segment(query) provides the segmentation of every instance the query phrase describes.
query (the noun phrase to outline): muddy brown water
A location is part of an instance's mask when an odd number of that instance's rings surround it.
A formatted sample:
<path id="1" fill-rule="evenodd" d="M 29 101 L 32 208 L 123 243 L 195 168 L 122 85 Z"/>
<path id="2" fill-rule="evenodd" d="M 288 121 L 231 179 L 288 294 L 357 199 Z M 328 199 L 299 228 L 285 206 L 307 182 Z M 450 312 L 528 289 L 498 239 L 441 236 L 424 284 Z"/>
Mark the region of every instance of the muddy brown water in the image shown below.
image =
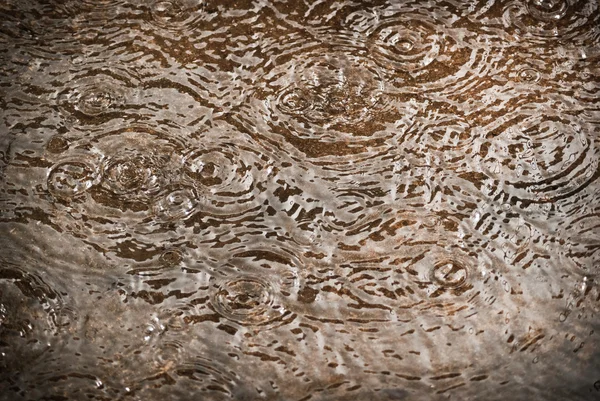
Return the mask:
<path id="1" fill-rule="evenodd" d="M 600 5 L 597 0 L 463 1 L 3 0 L 0 7 L 0 400 L 317 400 L 600 400 Z"/>

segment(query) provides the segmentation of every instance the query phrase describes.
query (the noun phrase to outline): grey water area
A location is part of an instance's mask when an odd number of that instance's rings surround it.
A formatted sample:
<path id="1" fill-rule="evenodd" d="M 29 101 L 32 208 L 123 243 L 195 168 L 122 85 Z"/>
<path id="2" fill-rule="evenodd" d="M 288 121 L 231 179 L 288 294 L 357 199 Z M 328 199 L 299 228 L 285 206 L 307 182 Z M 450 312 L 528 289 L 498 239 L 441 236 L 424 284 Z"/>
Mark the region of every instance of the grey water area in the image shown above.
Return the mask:
<path id="1" fill-rule="evenodd" d="M 577 401 L 600 400 L 600 3 L 596 0 L 428 0 L 0 0 L 0 401 L 76 400 L 159 401 L 216 400 L 281 401 L 446 400 Z"/>

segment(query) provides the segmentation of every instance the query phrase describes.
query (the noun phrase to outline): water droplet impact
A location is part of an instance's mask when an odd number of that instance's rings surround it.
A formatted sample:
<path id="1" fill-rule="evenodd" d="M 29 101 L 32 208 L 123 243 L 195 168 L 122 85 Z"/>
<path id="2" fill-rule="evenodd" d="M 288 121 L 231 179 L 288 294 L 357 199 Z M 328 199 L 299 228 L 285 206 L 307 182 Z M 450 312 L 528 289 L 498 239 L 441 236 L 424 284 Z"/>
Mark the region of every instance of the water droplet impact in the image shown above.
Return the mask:
<path id="1" fill-rule="evenodd" d="M 171 35 L 175 33 L 189 32 L 190 33 L 196 29 L 196 21 L 202 17 L 205 1 L 193 1 L 191 2 L 183 0 L 157 0 L 151 6 L 150 13 L 152 18 L 151 22 L 154 26 L 166 31 Z"/>
<path id="2" fill-rule="evenodd" d="M 186 218 L 194 211 L 197 201 L 197 196 L 193 188 L 185 187 L 176 187 L 171 191 L 167 192 L 158 199 L 154 206 L 154 213 L 162 219 L 172 221 Z"/>
<path id="3" fill-rule="evenodd" d="M 91 86 L 78 88 L 74 93 L 68 95 L 68 99 L 61 104 L 65 109 L 82 113 L 88 117 L 97 117 L 107 112 L 121 104 L 123 96 L 119 91 L 111 86 L 89 85 Z"/>
<path id="4" fill-rule="evenodd" d="M 281 112 L 291 115 L 298 119 L 298 123 L 306 122 L 323 128 L 350 129 L 350 125 L 359 122 L 361 118 L 366 118 L 369 111 L 376 106 L 382 93 L 382 80 L 376 68 L 367 64 L 365 60 L 356 59 L 341 55 L 337 57 L 319 57 L 297 66 L 299 76 L 292 85 L 284 89 L 279 96 L 276 105 Z"/>
<path id="5" fill-rule="evenodd" d="M 143 126 L 134 126 L 105 133 L 94 142 L 94 150 L 103 156 L 101 188 L 94 195 L 94 199 L 103 205 L 111 208 L 111 214 L 134 210 L 138 211 L 147 210 L 155 204 L 160 196 L 173 189 L 173 183 L 177 182 L 181 172 L 181 159 L 179 153 L 183 146 L 178 140 L 160 131 L 156 131 Z"/>
<path id="6" fill-rule="evenodd" d="M 75 77 L 71 76 L 66 84 L 66 88 L 58 92 L 58 107 L 69 116 L 77 117 L 81 123 L 94 122 L 114 112 L 120 111 L 125 104 L 127 98 L 131 97 L 133 84 L 135 80 L 125 72 L 108 70 L 78 71 Z"/>
<path id="7" fill-rule="evenodd" d="M 61 162 L 52 167 L 47 179 L 48 191 L 57 198 L 66 199 L 74 198 L 84 193 L 94 185 L 98 176 L 96 169 L 90 164 L 86 162 L 78 160 L 70 160 Z"/>
<path id="8" fill-rule="evenodd" d="M 289 114 L 300 114 L 312 106 L 310 98 L 310 94 L 306 91 L 299 88 L 291 88 L 293 89 L 283 92 L 279 100 L 279 104 L 282 111 Z"/>
<path id="9" fill-rule="evenodd" d="M 185 156 L 183 162 L 183 176 L 186 184 L 194 188 L 198 195 L 197 200 L 199 204 L 198 208 L 204 212 L 218 214 L 241 213 L 253 207 L 257 207 L 255 198 L 264 188 L 262 184 L 265 173 L 265 159 L 259 156 L 256 151 L 238 143 L 221 142 L 218 146 L 210 147 L 195 148 Z"/>
<path id="10" fill-rule="evenodd" d="M 431 25 L 423 20 L 398 18 L 385 20 L 370 34 L 370 44 L 373 59 L 380 65 L 387 68 L 391 67 L 406 71 L 415 71 L 426 67 L 434 61 L 444 50 L 444 36 Z"/>
<path id="11" fill-rule="evenodd" d="M 176 20 L 180 19 L 184 12 L 183 7 L 180 2 L 176 1 L 158 1 L 153 4 L 152 9 L 152 15 L 155 21 L 159 22 L 162 24 L 168 24 Z"/>
<path id="12" fill-rule="evenodd" d="M 535 18 L 542 21 L 558 20 L 565 16 L 568 10 L 569 5 L 566 0 L 529 0 L 527 3 L 527 8 L 530 14 Z"/>
<path id="13" fill-rule="evenodd" d="M 520 199 L 547 202 L 574 194 L 583 187 L 591 178 L 598 165 L 598 158 L 592 140 L 586 136 L 589 131 L 575 122 L 564 120 L 558 115 L 553 118 L 553 112 L 549 110 L 542 116 L 527 116 L 515 115 L 509 128 L 505 126 L 494 133 L 494 139 L 490 147 L 490 155 L 483 160 L 483 165 L 488 176 L 499 180 L 511 186 L 512 195 Z"/>
<path id="14" fill-rule="evenodd" d="M 129 159 L 110 158 L 104 168 L 103 182 L 113 193 L 121 195 L 137 191 L 147 184 L 152 176 L 152 172 L 146 160 L 141 157 Z"/>
<path id="15" fill-rule="evenodd" d="M 65 152 L 69 148 L 69 144 L 68 140 L 63 137 L 59 136 L 53 136 L 48 142 L 46 146 L 46 148 L 49 152 L 57 154 Z"/>
<path id="16" fill-rule="evenodd" d="M 172 267 L 177 265 L 180 264 L 183 259 L 183 257 L 180 251 L 176 250 L 172 249 L 174 250 L 168 250 L 162 253 L 160 257 L 160 262 L 163 266 L 168 267 Z"/>
<path id="17" fill-rule="evenodd" d="M 105 111 L 109 110 L 115 101 L 114 95 L 107 91 L 101 90 L 96 91 L 92 91 L 82 94 L 79 100 L 78 106 L 78 110 L 90 116 L 95 116 L 99 115 Z"/>
<path id="18" fill-rule="evenodd" d="M 233 154 L 223 152 L 219 149 L 212 149 L 210 150 L 200 150 L 194 151 L 187 156 L 185 160 L 184 171 L 187 176 L 195 182 L 204 187 L 208 187 L 219 186 L 236 180 L 238 172 L 235 165 L 236 160 L 232 160 Z"/>
<path id="19" fill-rule="evenodd" d="M 535 69 L 531 68 L 523 68 L 525 69 L 521 69 L 518 73 L 518 78 L 521 82 L 528 83 L 535 83 L 539 81 L 541 77 L 540 73 Z"/>
<path id="20" fill-rule="evenodd" d="M 584 35 L 586 34 L 580 30 L 589 23 L 596 23 L 598 6 L 595 2 L 583 0 L 575 2 L 568 0 L 529 0 L 523 3 L 511 2 L 506 4 L 503 17 L 506 27 L 515 29 L 515 34 L 524 34 L 532 41 L 558 39 L 562 40 Z"/>
<path id="21" fill-rule="evenodd" d="M 467 268 L 460 262 L 452 260 L 445 260 L 435 265 L 430 274 L 431 280 L 436 284 L 444 288 L 458 288 L 465 285 L 467 283 L 468 273 Z"/>
<path id="22" fill-rule="evenodd" d="M 283 308 L 276 303 L 273 289 L 269 283 L 261 278 L 250 276 L 236 278 L 223 282 L 219 287 L 216 293 L 213 297 L 213 305 L 218 312 L 228 319 L 245 325 L 252 324 L 260 324 L 268 322 L 282 315 Z"/>
<path id="23" fill-rule="evenodd" d="M 407 52 L 411 51 L 414 47 L 414 42 L 407 38 L 402 38 L 398 40 L 397 39 L 396 45 L 400 52 Z"/>

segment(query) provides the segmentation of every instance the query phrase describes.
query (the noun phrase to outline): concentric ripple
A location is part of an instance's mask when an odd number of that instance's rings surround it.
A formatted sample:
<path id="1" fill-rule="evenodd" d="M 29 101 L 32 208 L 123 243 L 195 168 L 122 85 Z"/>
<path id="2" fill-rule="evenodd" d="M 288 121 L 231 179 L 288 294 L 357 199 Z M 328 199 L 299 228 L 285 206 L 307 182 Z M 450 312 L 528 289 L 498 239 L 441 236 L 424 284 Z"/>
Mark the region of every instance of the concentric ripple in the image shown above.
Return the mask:
<path id="1" fill-rule="evenodd" d="M 94 147 L 99 154 L 106 155 L 102 167 L 103 173 L 102 188 L 124 200 L 135 201 L 142 200 L 149 201 L 159 194 L 170 183 L 178 177 L 180 173 L 181 160 L 176 151 L 183 149 L 183 144 L 160 131 L 150 130 L 144 127 L 132 127 L 106 133 L 94 140 Z"/>
<path id="2" fill-rule="evenodd" d="M 468 279 L 468 270 L 461 261 L 451 259 L 447 260 L 442 260 L 432 268 L 430 275 L 430 279 L 436 284 L 443 288 L 457 288 L 466 284 Z"/>
<path id="3" fill-rule="evenodd" d="M 97 183 L 100 176 L 99 171 L 96 165 L 97 161 L 92 157 L 81 156 L 83 157 L 73 158 L 59 162 L 52 167 L 49 172 L 47 182 L 48 191 L 56 198 L 66 200 L 75 198 L 83 194 L 90 189 L 93 185 Z"/>
<path id="4" fill-rule="evenodd" d="M 535 18 L 543 21 L 558 20 L 565 16 L 568 10 L 569 4 L 568 0 L 531 0 L 527 2 L 527 8 L 530 14 Z"/>
<path id="5" fill-rule="evenodd" d="M 170 267 L 178 265 L 178 264 L 182 261 L 183 257 L 181 252 L 175 249 L 169 249 L 162 253 L 159 260 L 163 266 Z"/>
<path id="6" fill-rule="evenodd" d="M 368 120 L 379 104 L 383 89 L 383 80 L 376 67 L 358 58 L 335 54 L 330 56 L 321 56 L 310 59 L 290 63 L 292 77 L 279 78 L 272 85 L 283 86 L 273 103 L 273 110 L 292 117 L 291 128 L 298 130 L 300 135 L 311 137 L 316 133 L 322 142 L 334 142 L 340 139 L 328 131 L 339 131 L 359 134 L 356 129 L 363 121 Z M 290 83 L 285 83 L 284 78 L 290 79 Z"/>
<path id="7" fill-rule="evenodd" d="M 385 77 L 390 83 L 388 92 L 396 94 L 412 93 L 416 94 L 431 93 L 437 96 L 459 94 L 468 91 L 480 83 L 481 77 L 492 74 L 495 62 L 502 59 L 502 48 L 492 51 L 484 36 L 458 28 L 451 27 L 458 17 L 448 13 L 434 16 L 426 12 L 420 14 L 401 4 L 396 4 L 373 13 L 358 10 L 353 16 L 352 26 L 361 31 L 366 38 L 368 55 L 385 73 Z"/>
<path id="8" fill-rule="evenodd" d="M 520 199 L 541 202 L 549 202 L 573 194 L 587 184 L 594 176 L 598 167 L 598 153 L 590 136 L 591 132 L 588 127 L 557 116 L 520 115 L 513 118 L 506 124 L 488 134 L 490 144 L 488 156 L 482 162 L 486 174 L 510 186 L 509 192 Z"/>
<path id="9" fill-rule="evenodd" d="M 95 117 L 116 109 L 124 103 L 124 91 L 113 83 L 106 79 L 100 78 L 92 78 L 78 84 L 76 88 L 69 92 L 60 93 L 60 104 L 62 108 L 73 113 L 81 113 L 88 117 Z"/>
<path id="10" fill-rule="evenodd" d="M 154 205 L 154 213 L 163 220 L 172 221 L 183 219 L 189 216 L 195 209 L 197 203 L 198 197 L 194 188 L 179 185 L 175 185 L 171 188 L 165 189 Z"/>
<path id="11" fill-rule="evenodd" d="M 392 68 L 407 72 L 415 71 L 427 67 L 445 51 L 445 36 L 436 29 L 434 25 L 417 16 L 399 18 L 389 18 L 385 20 L 370 33 L 370 46 L 373 59 L 384 68 Z"/>
<path id="12" fill-rule="evenodd" d="M 177 359 L 169 359 L 153 374 L 136 383 L 132 383 L 130 391 L 138 397 L 148 399 L 158 396 L 175 400 L 185 400 L 191 393 L 203 398 L 217 401 L 235 399 L 250 392 L 250 387 L 241 380 L 241 373 L 228 364 L 226 365 L 221 361 L 222 357 L 214 350 L 209 350 L 210 355 L 216 353 L 217 357 L 210 358 L 204 354 L 191 356 L 179 355 Z M 170 346 L 172 352 L 177 352 L 174 347 L 182 347 L 182 345 L 177 344 Z M 175 381 L 178 386 L 172 386 Z"/>
<path id="13" fill-rule="evenodd" d="M 474 294 L 474 288 L 480 289 L 483 287 L 481 281 L 481 273 L 491 266 L 491 258 L 484 250 L 479 250 L 480 256 L 469 253 L 467 248 L 450 243 L 445 246 L 427 246 L 428 240 L 423 241 L 410 241 L 396 248 L 401 252 L 404 248 L 411 249 L 412 256 L 410 261 L 403 263 L 404 278 L 414 282 L 432 298 L 448 298 L 457 303 L 464 302 L 464 299 L 457 298 L 465 293 Z M 424 233 L 418 233 L 425 238 Z"/>
<path id="14" fill-rule="evenodd" d="M 202 15 L 202 9 L 204 5 L 204 1 L 169 0 L 157 0 L 150 3 L 150 12 L 152 19 L 152 23 L 156 26 L 160 28 L 175 32 L 190 28 L 194 25 L 195 21 Z"/>
<path id="15" fill-rule="evenodd" d="M 55 339 L 67 330 L 75 328 L 68 326 L 74 323 L 73 309 L 67 304 L 66 295 L 55 290 L 40 277 L 26 272 L 11 263 L 0 261 L 0 366 L 9 370 L 0 373 L 3 378 L 27 367 L 22 364 L 32 363 L 51 347 L 58 345 Z"/>
<path id="16" fill-rule="evenodd" d="M 317 140 L 321 143 L 338 143 L 362 141 L 378 137 L 382 126 L 373 122 L 374 115 L 383 116 L 389 109 L 383 100 L 384 82 L 377 66 L 363 58 L 337 52 L 326 54 L 313 52 L 307 55 L 287 60 L 282 64 L 275 67 L 263 77 L 264 88 L 254 94 L 256 100 L 260 100 L 264 108 L 264 115 L 254 117 L 270 124 L 276 132 L 294 137 L 298 140 Z"/>
<path id="17" fill-rule="evenodd" d="M 60 109 L 68 116 L 75 116 L 83 122 L 95 122 L 125 111 L 124 107 L 134 96 L 135 79 L 128 72 L 117 69 L 108 70 L 101 68 L 78 71 L 74 76 L 65 77 L 65 88 L 57 93 L 57 102 Z"/>
<path id="18" fill-rule="evenodd" d="M 266 148 L 275 147 L 299 160 L 308 159 L 314 163 L 328 163 L 334 159 L 342 161 L 341 155 L 348 157 L 368 157 L 367 153 L 383 147 L 410 124 L 410 118 L 419 106 L 411 99 L 390 98 L 386 94 L 385 81 L 379 67 L 369 59 L 333 48 L 323 47 L 323 53 L 313 49 L 307 54 L 281 57 L 282 63 L 274 66 L 261 78 L 260 87 L 254 91 L 235 118 L 240 131 L 249 133 Z"/>
<path id="19" fill-rule="evenodd" d="M 152 177 L 152 171 L 149 165 L 149 161 L 143 156 L 139 156 L 123 154 L 113 158 L 105 164 L 103 177 L 105 185 L 115 194 L 122 195 L 140 190 L 143 186 L 148 184 Z"/>
<path id="20" fill-rule="evenodd" d="M 57 215 L 51 218 L 62 228 L 75 235 L 90 235 L 90 242 L 99 241 L 105 246 L 115 246 L 115 251 L 120 254 L 118 241 L 112 241 L 99 234 L 121 232 L 129 230 L 152 230 L 187 216 L 194 210 L 197 195 L 186 192 L 187 187 L 181 183 L 183 142 L 163 132 L 139 125 L 107 132 L 79 143 L 61 154 L 62 158 L 50 171 L 48 177 L 48 190 L 55 199 L 69 201 L 66 209 L 64 202 L 55 205 Z M 81 148 L 90 149 L 85 153 L 81 153 Z M 80 224 L 81 218 L 85 219 L 86 224 Z"/>
<path id="21" fill-rule="evenodd" d="M 249 276 L 247 277 L 240 277 L 221 283 L 218 290 L 213 299 L 213 303 L 216 310 L 222 315 L 228 319 L 243 324 L 259 324 L 267 322 L 274 319 L 282 314 L 281 309 L 275 302 L 274 291 L 270 285 L 260 278 Z"/>
<path id="22" fill-rule="evenodd" d="M 528 67 L 520 69 L 517 73 L 517 77 L 521 82 L 530 84 L 532 83 L 536 83 L 540 80 L 541 76 L 540 72 L 534 68 L 531 68 Z"/>
<path id="23" fill-rule="evenodd" d="M 598 5 L 596 1 L 580 0 L 529 0 L 525 2 L 510 2 L 506 4 L 503 15 L 505 26 L 515 28 L 521 33 L 541 38 L 559 38 L 563 39 L 580 36 L 579 32 L 588 24 L 598 20 Z"/>
<path id="24" fill-rule="evenodd" d="M 266 159 L 255 151 L 243 143 L 225 142 L 214 145 L 202 145 L 192 149 L 184 156 L 183 165 L 183 179 L 198 192 L 200 206 L 203 212 L 217 214 L 234 214 L 246 211 L 257 206 L 256 198 L 261 192 L 262 181 L 265 177 Z"/>
<path id="25" fill-rule="evenodd" d="M 388 232 L 389 237 L 364 245 L 360 250 L 338 250 L 330 256 L 303 260 L 303 264 L 311 267 L 311 277 L 306 282 L 311 291 L 303 290 L 305 301 L 311 305 L 313 313 L 343 319 L 358 313 L 364 320 L 388 319 L 391 313 L 395 313 L 404 320 L 412 320 L 415 313 L 432 314 L 436 316 L 436 305 L 444 305 L 455 312 L 450 314 L 457 323 L 461 320 L 455 314 L 463 315 L 473 308 L 472 301 L 487 304 L 489 299 L 503 296 L 505 289 L 497 282 L 490 281 L 490 273 L 503 270 L 503 264 L 487 250 L 475 247 L 463 241 L 464 235 L 454 231 L 446 231 L 445 227 L 455 224 L 450 220 L 442 219 L 432 220 L 432 216 L 421 216 L 409 213 L 401 213 L 394 222 L 381 229 Z"/>
<path id="26" fill-rule="evenodd" d="M 264 248 L 243 250 L 235 253 L 228 263 L 219 268 L 219 274 L 227 274 L 224 278 L 214 284 L 215 290 L 212 296 L 212 304 L 216 311 L 226 318 L 242 325 L 263 325 L 269 323 L 274 324 L 291 314 L 285 304 L 291 302 L 297 296 L 300 280 L 297 270 L 300 262 L 295 256 L 282 250 Z"/>
<path id="27" fill-rule="evenodd" d="M 436 116 L 437 112 L 434 111 L 425 116 L 416 116 L 415 121 L 420 122 L 409 129 L 403 139 L 403 149 L 410 155 L 420 160 L 422 165 L 439 166 L 447 168 L 452 168 L 456 171 L 461 171 L 472 164 L 473 154 L 473 149 L 477 143 L 481 141 L 482 133 L 465 120 L 451 116 Z M 436 120 L 435 124 L 429 123 Z"/>

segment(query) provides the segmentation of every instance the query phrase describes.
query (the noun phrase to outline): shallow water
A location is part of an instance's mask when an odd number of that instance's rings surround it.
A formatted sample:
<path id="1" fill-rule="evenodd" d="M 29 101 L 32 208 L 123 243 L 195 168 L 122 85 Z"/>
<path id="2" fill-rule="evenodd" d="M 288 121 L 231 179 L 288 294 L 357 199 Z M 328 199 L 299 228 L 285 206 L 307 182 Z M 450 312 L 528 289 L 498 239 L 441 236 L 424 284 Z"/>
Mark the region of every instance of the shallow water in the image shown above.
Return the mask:
<path id="1" fill-rule="evenodd" d="M 600 5 L 597 0 L 461 1 L 4 0 L 0 6 L 0 400 L 600 400 Z"/>

